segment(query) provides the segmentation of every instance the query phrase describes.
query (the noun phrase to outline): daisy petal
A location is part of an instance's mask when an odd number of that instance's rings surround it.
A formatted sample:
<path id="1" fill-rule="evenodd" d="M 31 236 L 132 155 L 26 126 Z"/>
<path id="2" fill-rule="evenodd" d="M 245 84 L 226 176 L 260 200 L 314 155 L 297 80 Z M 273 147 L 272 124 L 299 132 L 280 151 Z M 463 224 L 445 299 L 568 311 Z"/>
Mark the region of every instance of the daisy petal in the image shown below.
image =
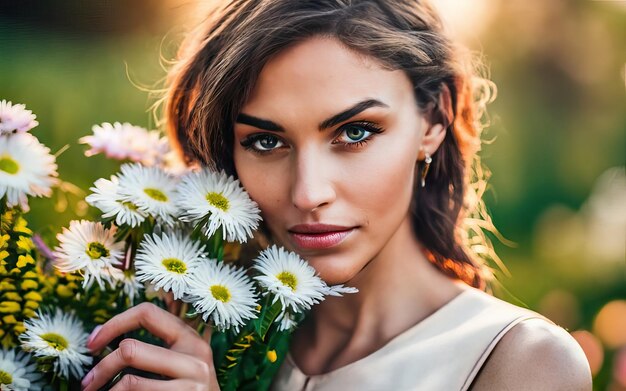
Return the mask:
<path id="1" fill-rule="evenodd" d="M 80 221 L 71 221 L 69 229 L 65 228 L 57 236 L 60 245 L 55 248 L 54 255 L 56 259 L 54 265 L 59 271 L 66 272 L 80 271 L 84 275 L 83 287 L 88 288 L 95 279 L 101 289 L 104 289 L 104 281 L 111 283 L 110 274 L 102 272 L 108 268 L 121 264 L 124 243 L 115 241 L 116 226 L 106 229 L 100 222 Z"/>
<path id="2" fill-rule="evenodd" d="M 19 337 L 23 349 L 29 351 L 36 357 L 54 358 L 53 368 L 55 373 L 66 379 L 73 378 L 80 379 L 85 373 L 85 366 L 91 365 L 93 360 L 86 345 L 89 334 L 85 332 L 81 321 L 72 314 L 62 312 L 58 307 L 54 314 L 38 312 L 37 317 L 29 319 L 24 322 L 25 330 Z"/>
<path id="3" fill-rule="evenodd" d="M 110 181 L 103 178 L 98 179 L 90 189 L 94 192 L 85 198 L 86 202 L 102 211 L 102 218 L 108 218 L 115 217 L 115 222 L 118 226 L 125 225 L 132 227 L 138 226 L 147 218 L 147 213 L 144 212 L 131 202 L 127 201 L 123 201 L 123 197 L 119 191 L 119 179 L 115 176 L 111 176 Z"/>
<path id="4" fill-rule="evenodd" d="M 160 132 L 156 131 L 149 131 L 144 128 L 126 123 L 115 122 L 113 124 L 106 122 L 92 127 L 93 135 L 82 137 L 78 142 L 90 145 L 90 149 L 85 152 L 85 156 L 91 156 L 99 153 L 103 153 L 109 158 L 120 160 L 128 160 L 141 163 L 147 166 L 157 165 L 163 162 L 163 157 L 167 154 L 170 149 L 167 138 L 161 136 Z"/>
<path id="5" fill-rule="evenodd" d="M 141 282 L 149 282 L 155 284 L 155 289 L 161 289 L 166 292 L 172 291 L 175 299 L 183 298 L 188 288 L 188 281 L 193 272 L 204 258 L 204 247 L 179 232 L 175 232 L 170 234 L 166 233 L 160 236 L 156 234 L 150 236 L 146 236 L 140 245 L 135 259 L 136 279 Z"/>
<path id="6" fill-rule="evenodd" d="M 18 133 L 0 137 L 0 198 L 6 197 L 8 206 L 11 207 L 19 205 L 24 211 L 28 211 L 27 196 L 48 197 L 52 194 L 52 186 L 56 184 L 57 168 L 54 156 L 50 155 L 50 150 L 42 144 L 31 133 Z"/>
<path id="7" fill-rule="evenodd" d="M 261 273 L 254 278 L 266 289 L 265 294 L 275 295 L 274 301 L 280 301 L 284 310 L 290 309 L 295 313 L 299 313 L 309 309 L 314 305 L 322 301 L 327 290 L 327 286 L 317 275 L 314 269 L 295 253 L 287 251 L 274 245 L 261 252 L 254 262 L 253 268 Z"/>
<path id="8" fill-rule="evenodd" d="M 218 229 L 222 228 L 223 239 L 230 242 L 236 241 L 243 243 L 253 236 L 253 230 L 257 229 L 260 219 L 260 211 L 255 203 L 240 185 L 239 181 L 223 172 L 218 173 L 205 168 L 197 172 L 190 173 L 182 177 L 178 190 L 180 197 L 179 201 L 182 212 L 181 220 L 194 223 L 198 223 L 208 217 L 208 221 L 203 228 L 205 234 L 208 238 L 216 233 Z"/>
<path id="9" fill-rule="evenodd" d="M 221 330 L 233 328 L 237 333 L 240 326 L 244 325 L 246 320 L 256 318 L 256 311 L 257 303 L 253 283 L 245 274 L 244 270 L 213 259 L 209 259 L 202 262 L 192 275 L 189 281 L 188 297 L 187 301 L 191 302 L 198 312 L 202 312 L 205 322 L 210 317 L 214 324 Z"/>
<path id="10" fill-rule="evenodd" d="M 145 167 L 137 163 L 122 165 L 117 192 L 119 193 L 119 200 L 135 207 L 142 213 L 148 214 L 154 217 L 160 221 L 169 225 L 173 224 L 175 218 L 178 214 L 177 197 L 176 189 L 177 181 L 174 177 L 157 167 Z"/>
<path id="11" fill-rule="evenodd" d="M 3 348 L 0 352 L 0 377 L 2 380 L 0 384 L 0 389 L 5 390 L 20 391 L 41 390 L 43 386 L 43 373 L 39 372 L 36 365 L 31 359 L 31 355 L 20 350 L 13 349 L 7 350 Z"/>
<path id="12" fill-rule="evenodd" d="M 0 135 L 16 132 L 26 132 L 38 125 L 38 121 L 35 120 L 36 116 L 30 110 L 26 110 L 25 105 L 21 104 L 17 104 L 13 105 L 11 101 L 2 100 L 0 103 Z"/>

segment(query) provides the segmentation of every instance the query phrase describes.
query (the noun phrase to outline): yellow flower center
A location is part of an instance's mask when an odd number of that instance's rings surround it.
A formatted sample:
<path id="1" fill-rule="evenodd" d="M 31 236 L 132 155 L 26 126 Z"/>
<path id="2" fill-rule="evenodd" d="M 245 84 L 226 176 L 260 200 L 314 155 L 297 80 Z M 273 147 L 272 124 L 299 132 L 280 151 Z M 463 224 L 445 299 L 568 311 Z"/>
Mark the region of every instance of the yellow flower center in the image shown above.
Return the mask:
<path id="1" fill-rule="evenodd" d="M 168 271 L 180 274 L 184 274 L 187 270 L 186 265 L 183 261 L 176 258 L 165 258 L 167 259 L 163 259 L 162 263 L 166 268 Z"/>
<path id="2" fill-rule="evenodd" d="M 110 255 L 109 251 L 102 243 L 96 242 L 90 242 L 87 247 L 86 254 L 92 259 L 98 259 L 102 257 L 107 257 Z"/>
<path id="3" fill-rule="evenodd" d="M 67 340 L 62 336 L 58 334 L 54 333 L 47 333 L 42 335 L 41 334 L 41 338 L 49 344 L 50 346 L 59 351 L 65 350 L 68 346 L 69 345 Z"/>
<path id="4" fill-rule="evenodd" d="M 125 201 L 121 203 L 123 206 L 133 211 L 136 211 L 138 209 L 136 205 L 131 202 L 127 201 Z"/>
<path id="5" fill-rule="evenodd" d="M 13 381 L 11 374 L 2 370 L 0 370 L 0 384 L 4 385 L 8 385 L 12 383 Z"/>
<path id="6" fill-rule="evenodd" d="M 157 189 L 151 188 L 144 188 L 144 193 L 148 195 L 151 198 L 155 200 L 160 202 L 164 202 L 168 201 L 168 197 L 161 191 Z"/>
<path id="7" fill-rule="evenodd" d="M 287 271 L 283 271 L 276 276 L 279 281 L 284 285 L 292 289 L 292 291 L 295 291 L 297 287 L 297 280 L 296 276 L 292 273 Z"/>
<path id="8" fill-rule="evenodd" d="M 210 289 L 211 293 L 215 299 L 225 303 L 229 301 L 231 297 L 231 295 L 229 291 L 225 286 L 221 285 L 214 285 L 210 287 Z"/>
<path id="9" fill-rule="evenodd" d="M 229 200 L 220 193 L 213 192 L 209 192 L 206 196 L 207 201 L 212 205 L 219 209 L 223 211 L 227 211 L 229 208 Z"/>
<path id="10" fill-rule="evenodd" d="M 0 170 L 9 174 L 14 175 L 18 173 L 19 171 L 19 164 L 14 160 L 8 156 L 4 156 L 0 157 Z"/>

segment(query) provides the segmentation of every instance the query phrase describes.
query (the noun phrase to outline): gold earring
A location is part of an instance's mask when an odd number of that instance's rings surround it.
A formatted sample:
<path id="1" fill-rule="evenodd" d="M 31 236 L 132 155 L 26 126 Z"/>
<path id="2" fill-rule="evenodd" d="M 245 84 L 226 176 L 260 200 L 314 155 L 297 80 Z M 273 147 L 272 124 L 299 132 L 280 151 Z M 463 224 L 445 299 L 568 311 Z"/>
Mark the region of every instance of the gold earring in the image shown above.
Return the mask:
<path id="1" fill-rule="evenodd" d="M 424 164 L 425 162 L 421 175 L 421 187 L 425 187 L 425 179 L 429 169 L 432 159 L 430 155 L 426 152 L 425 155 Z"/>

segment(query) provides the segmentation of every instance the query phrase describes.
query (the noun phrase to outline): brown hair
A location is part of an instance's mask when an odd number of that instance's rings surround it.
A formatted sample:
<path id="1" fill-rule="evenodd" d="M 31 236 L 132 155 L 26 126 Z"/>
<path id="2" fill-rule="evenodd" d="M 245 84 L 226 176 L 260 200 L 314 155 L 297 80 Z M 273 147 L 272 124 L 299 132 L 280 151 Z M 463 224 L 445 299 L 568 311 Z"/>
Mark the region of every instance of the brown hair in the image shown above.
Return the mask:
<path id="1" fill-rule="evenodd" d="M 447 37 L 437 13 L 428 2 L 419 0 L 297 0 L 233 0 L 218 3 L 196 30 L 189 34 L 179 50 L 179 58 L 169 72 L 167 93 L 165 97 L 165 120 L 169 135 L 188 163 L 198 163 L 236 175 L 233 160 L 233 124 L 266 62 L 274 55 L 286 47 L 311 36 L 333 37 L 352 50 L 377 59 L 387 68 L 404 70 L 412 81 L 419 106 L 433 123 L 443 123 L 447 130 L 443 143 L 434 155 L 424 189 L 420 187 L 417 179 L 411 211 L 414 229 L 431 262 L 449 276 L 460 279 L 475 287 L 484 288 L 489 270 L 473 247 L 495 258 L 490 244 L 482 229 L 466 224 L 468 217 L 486 216 L 480 189 L 474 184 L 482 182 L 480 165 L 476 156 L 480 143 L 482 108 L 489 99 L 489 91 L 475 74 L 470 55 Z"/>

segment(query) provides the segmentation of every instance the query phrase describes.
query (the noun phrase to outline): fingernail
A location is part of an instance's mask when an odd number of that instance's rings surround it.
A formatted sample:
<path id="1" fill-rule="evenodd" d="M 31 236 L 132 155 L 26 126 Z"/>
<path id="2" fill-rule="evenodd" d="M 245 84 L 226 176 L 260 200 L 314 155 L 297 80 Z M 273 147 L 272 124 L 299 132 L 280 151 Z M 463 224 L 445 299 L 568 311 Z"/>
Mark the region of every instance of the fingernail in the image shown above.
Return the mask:
<path id="1" fill-rule="evenodd" d="M 102 325 L 97 325 L 89 336 L 87 342 L 87 346 L 91 345 L 90 344 L 96 336 L 102 327 Z"/>
<path id="2" fill-rule="evenodd" d="M 82 389 L 86 388 L 91 382 L 92 381 L 94 376 L 93 372 L 93 368 L 83 379 L 81 382 L 81 385 Z"/>

